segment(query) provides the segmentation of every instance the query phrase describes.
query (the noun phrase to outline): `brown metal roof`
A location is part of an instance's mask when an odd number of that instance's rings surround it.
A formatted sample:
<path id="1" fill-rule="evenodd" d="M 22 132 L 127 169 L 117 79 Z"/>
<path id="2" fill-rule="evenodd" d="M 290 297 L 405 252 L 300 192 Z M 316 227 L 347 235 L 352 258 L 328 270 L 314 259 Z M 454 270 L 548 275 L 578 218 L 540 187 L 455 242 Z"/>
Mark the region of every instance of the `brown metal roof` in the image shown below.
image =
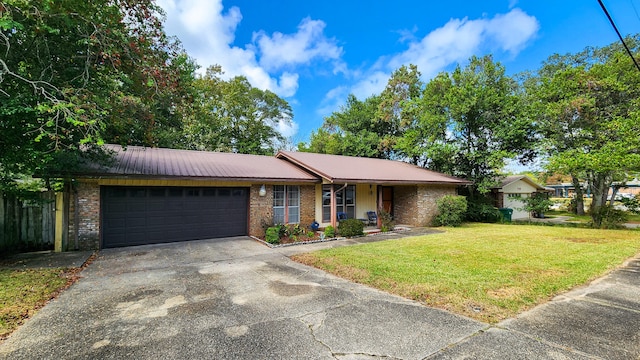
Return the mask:
<path id="1" fill-rule="evenodd" d="M 388 184 L 438 184 L 461 185 L 472 184 L 469 181 L 422 168 L 414 165 L 398 161 L 380 159 L 298 152 L 280 151 L 275 157 L 287 160 L 333 183 L 365 183 Z"/>
<path id="2" fill-rule="evenodd" d="M 207 180 L 250 181 L 320 182 L 317 177 L 273 156 L 267 156 L 227 153 L 130 146 L 124 148 L 119 145 L 105 145 L 106 148 L 114 152 L 115 160 L 111 167 L 101 168 L 93 167 L 80 175 L 115 177 L 138 177 L 200 179 Z"/>

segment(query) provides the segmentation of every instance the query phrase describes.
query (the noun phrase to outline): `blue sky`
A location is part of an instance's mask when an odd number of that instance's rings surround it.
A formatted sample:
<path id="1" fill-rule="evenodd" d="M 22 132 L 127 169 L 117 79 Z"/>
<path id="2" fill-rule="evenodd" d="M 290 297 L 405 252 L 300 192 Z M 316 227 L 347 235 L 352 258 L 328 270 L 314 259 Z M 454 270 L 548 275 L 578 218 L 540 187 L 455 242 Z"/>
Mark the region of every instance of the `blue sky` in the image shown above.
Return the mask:
<path id="1" fill-rule="evenodd" d="M 273 91 L 288 101 L 293 108 L 294 116 L 292 126 L 281 125 L 279 129 L 295 143 L 308 140 L 311 131 L 321 126 L 324 117 L 339 109 L 350 92 L 362 99 L 382 91 L 392 71 L 404 64 L 416 64 L 426 82 L 440 71 L 450 71 L 458 64 L 464 65 L 470 56 L 490 54 L 504 65 L 510 74 L 537 69 L 543 60 L 555 53 L 577 52 L 588 46 L 604 46 L 618 39 L 596 0 L 555 0 L 427 1 L 325 0 L 321 1 L 279 0 L 158 0 L 167 13 L 166 32 L 180 39 L 188 53 L 204 68 L 214 64 L 220 64 L 227 77 L 243 75 L 256 87 Z M 640 33 L 640 0 L 603 0 L 623 35 Z"/>

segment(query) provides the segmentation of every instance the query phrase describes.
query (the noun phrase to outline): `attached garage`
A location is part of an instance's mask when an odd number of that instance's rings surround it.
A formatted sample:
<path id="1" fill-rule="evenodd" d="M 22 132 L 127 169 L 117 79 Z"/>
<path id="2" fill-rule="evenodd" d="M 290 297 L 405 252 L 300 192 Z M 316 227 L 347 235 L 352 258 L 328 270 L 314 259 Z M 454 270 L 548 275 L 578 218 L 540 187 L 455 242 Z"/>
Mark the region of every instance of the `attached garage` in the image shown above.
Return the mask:
<path id="1" fill-rule="evenodd" d="M 102 206 L 102 247 L 106 248 L 226 237 L 248 235 L 248 222 L 249 188 L 237 187 L 165 187 L 155 186 L 151 187 L 131 186 L 103 186 L 101 190 Z"/>

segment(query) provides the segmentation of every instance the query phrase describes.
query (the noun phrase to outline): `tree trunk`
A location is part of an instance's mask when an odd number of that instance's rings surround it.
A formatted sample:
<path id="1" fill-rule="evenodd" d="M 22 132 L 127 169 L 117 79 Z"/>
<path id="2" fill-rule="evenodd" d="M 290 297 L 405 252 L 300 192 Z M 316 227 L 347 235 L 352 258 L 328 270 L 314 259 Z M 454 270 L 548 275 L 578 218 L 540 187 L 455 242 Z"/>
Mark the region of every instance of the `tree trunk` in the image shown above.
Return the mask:
<path id="1" fill-rule="evenodd" d="M 592 190 L 592 203 L 590 208 L 590 212 L 594 227 L 600 228 L 602 224 L 603 216 L 602 206 L 606 206 L 608 191 L 612 182 L 612 178 L 609 173 L 599 173 L 593 172 L 588 175 L 588 180 Z"/>
<path id="2" fill-rule="evenodd" d="M 622 186 L 621 184 L 615 185 L 612 184 L 611 189 L 612 187 L 612 192 L 611 197 L 609 201 L 609 205 L 611 206 L 614 206 L 615 199 L 617 194 L 619 190 Z"/>
<path id="3" fill-rule="evenodd" d="M 584 204 L 584 192 L 582 188 L 579 180 L 576 176 L 572 175 L 571 176 L 573 185 L 575 190 L 576 204 L 576 210 L 575 210 L 577 215 L 585 215 Z"/>

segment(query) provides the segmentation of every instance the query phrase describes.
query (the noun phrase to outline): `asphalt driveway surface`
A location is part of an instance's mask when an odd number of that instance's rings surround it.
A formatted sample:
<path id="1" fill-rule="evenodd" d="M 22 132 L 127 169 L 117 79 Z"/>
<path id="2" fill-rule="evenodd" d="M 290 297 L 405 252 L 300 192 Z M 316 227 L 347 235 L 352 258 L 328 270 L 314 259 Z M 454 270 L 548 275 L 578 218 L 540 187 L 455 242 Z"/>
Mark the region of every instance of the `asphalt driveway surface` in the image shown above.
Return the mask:
<path id="1" fill-rule="evenodd" d="M 83 278 L 40 311 L 0 346 L 0 359 L 131 359 L 369 359 L 373 358 L 420 359 L 640 359 L 640 260 L 636 259 L 617 271 L 587 286 L 576 289 L 514 318 L 493 326 L 432 308 L 344 280 L 289 260 L 286 255 L 326 247 L 353 245 L 355 240 L 272 249 L 245 237 L 103 250 L 95 262 L 82 272 Z"/>

